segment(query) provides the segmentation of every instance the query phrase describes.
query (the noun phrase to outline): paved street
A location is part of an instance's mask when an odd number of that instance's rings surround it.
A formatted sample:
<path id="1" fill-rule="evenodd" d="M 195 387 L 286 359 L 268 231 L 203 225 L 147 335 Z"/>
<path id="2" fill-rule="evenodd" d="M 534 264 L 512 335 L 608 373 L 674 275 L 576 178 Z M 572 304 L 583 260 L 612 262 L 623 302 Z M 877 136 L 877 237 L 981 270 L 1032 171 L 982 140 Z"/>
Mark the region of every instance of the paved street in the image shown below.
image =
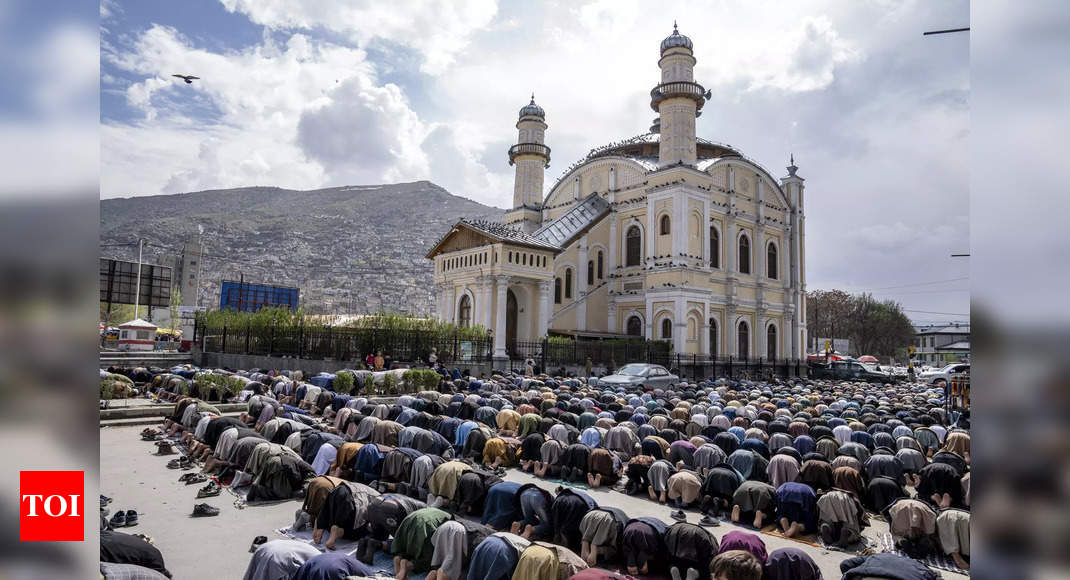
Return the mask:
<path id="1" fill-rule="evenodd" d="M 121 531 L 146 534 L 153 537 L 175 578 L 215 577 L 220 578 L 240 578 L 249 560 L 248 546 L 257 535 L 267 535 L 271 540 L 280 537 L 270 532 L 291 522 L 300 500 L 292 500 L 270 505 L 258 505 L 239 510 L 233 506 L 234 497 L 226 492 L 215 498 L 195 500 L 197 485 L 188 486 L 177 481 L 183 471 L 166 469 L 165 465 L 170 458 L 151 455 L 156 447 L 139 439 L 140 426 L 100 429 L 101 468 L 101 493 L 114 498 L 112 509 L 137 509 L 141 524 Z M 669 509 L 640 496 L 628 496 L 622 493 L 601 489 L 588 492 L 601 504 L 619 507 L 632 517 L 651 516 L 670 522 Z M 763 533 L 762 538 L 770 551 L 783 547 L 796 547 L 808 552 L 821 568 L 825 579 L 840 578 L 839 563 L 851 555 L 827 550 Z M 213 518 L 190 518 L 193 505 L 202 501 L 221 509 L 220 515 Z M 554 484 L 511 469 L 506 479 L 524 483 L 533 482 L 552 490 Z M 865 531 L 867 538 L 888 531 L 883 521 L 874 521 Z M 718 538 L 736 527 L 728 522 L 712 530 Z M 699 515 L 688 511 L 688 521 L 697 522 Z M 943 572 L 944 578 L 966 578 L 960 575 Z"/>

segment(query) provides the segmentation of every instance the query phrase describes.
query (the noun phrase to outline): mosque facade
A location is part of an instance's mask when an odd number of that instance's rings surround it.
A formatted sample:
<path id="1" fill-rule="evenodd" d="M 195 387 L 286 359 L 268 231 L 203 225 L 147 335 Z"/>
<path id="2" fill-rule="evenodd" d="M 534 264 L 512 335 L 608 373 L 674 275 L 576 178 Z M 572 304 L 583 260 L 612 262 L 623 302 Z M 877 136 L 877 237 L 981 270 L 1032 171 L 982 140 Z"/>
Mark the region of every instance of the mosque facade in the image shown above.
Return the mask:
<path id="1" fill-rule="evenodd" d="M 694 78 L 693 42 L 674 28 L 660 45 L 660 81 L 650 92 L 650 106 L 658 115 L 648 133 L 595 148 L 557 180 L 544 198 L 544 171 L 549 167 L 551 150 L 546 144 L 547 114 L 533 99 L 519 111 L 517 143 L 507 153 L 515 169 L 514 200 L 502 223 L 461 219 L 426 254 L 432 260 L 439 318 L 463 325 L 482 325 L 493 331 L 495 359 L 506 358 L 515 341 L 534 341 L 549 335 L 640 338 L 671 341 L 674 352 L 715 357 L 802 359 L 806 342 L 804 181 L 793 161 L 779 180 L 733 147 L 698 138 L 695 123 L 709 94 Z"/>

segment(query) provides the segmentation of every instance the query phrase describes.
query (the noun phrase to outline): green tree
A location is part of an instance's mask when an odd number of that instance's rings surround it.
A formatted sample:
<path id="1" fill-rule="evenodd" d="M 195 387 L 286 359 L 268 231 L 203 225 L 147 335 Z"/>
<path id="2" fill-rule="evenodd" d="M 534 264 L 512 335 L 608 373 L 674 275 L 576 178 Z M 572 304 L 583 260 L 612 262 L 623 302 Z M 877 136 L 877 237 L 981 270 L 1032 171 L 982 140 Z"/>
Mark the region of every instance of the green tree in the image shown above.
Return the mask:
<path id="1" fill-rule="evenodd" d="M 172 290 L 169 306 L 170 324 L 170 329 L 173 337 L 178 326 L 180 319 L 180 312 L 179 308 L 182 302 L 181 291 L 176 285 Z"/>

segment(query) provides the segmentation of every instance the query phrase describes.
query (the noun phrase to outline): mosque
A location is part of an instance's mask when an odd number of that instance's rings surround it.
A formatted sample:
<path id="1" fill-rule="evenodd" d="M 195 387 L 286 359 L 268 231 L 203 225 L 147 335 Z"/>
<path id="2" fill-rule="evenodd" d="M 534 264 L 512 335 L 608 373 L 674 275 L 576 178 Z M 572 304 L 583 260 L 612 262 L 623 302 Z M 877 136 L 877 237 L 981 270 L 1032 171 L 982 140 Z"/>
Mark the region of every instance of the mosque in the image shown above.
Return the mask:
<path id="1" fill-rule="evenodd" d="M 710 94 L 694 78 L 693 42 L 675 27 L 660 44 L 660 81 L 650 92 L 650 107 L 659 114 L 648 133 L 595 148 L 568 170 L 544 196 L 544 170 L 549 167 L 551 149 L 546 144 L 547 114 L 534 100 L 519 110 L 517 143 L 507 153 L 515 174 L 513 206 L 502 223 L 461 219 L 431 248 L 439 318 L 463 325 L 483 325 L 493 331 L 495 359 L 506 358 L 515 341 L 534 341 L 549 335 L 588 337 L 631 337 L 671 341 L 674 352 L 718 357 L 802 359 L 806 343 L 804 211 L 804 183 L 793 160 L 779 180 L 735 148 L 696 137 L 696 120 Z"/>

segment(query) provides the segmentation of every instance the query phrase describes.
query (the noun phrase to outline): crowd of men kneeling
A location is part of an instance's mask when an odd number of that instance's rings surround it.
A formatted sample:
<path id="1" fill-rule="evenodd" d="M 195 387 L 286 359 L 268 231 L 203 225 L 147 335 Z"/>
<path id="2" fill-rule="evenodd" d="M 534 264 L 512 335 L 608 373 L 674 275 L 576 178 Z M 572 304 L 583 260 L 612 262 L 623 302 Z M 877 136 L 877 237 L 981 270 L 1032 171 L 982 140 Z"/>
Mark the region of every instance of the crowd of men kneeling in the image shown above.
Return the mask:
<path id="1" fill-rule="evenodd" d="M 207 486 L 248 487 L 248 501 L 304 497 L 292 530 L 312 529 L 313 540 L 329 552 L 297 540 L 269 540 L 255 550 L 246 573 L 246 579 L 372 576 L 377 552 L 393 554 L 396 578 L 428 572 L 434 580 L 612 578 L 616 567 L 632 575 L 667 573 L 677 579 L 821 578 L 821 572 L 804 550 L 785 548 L 768 553 L 759 535 L 736 530 L 717 538 L 711 530 L 723 518 L 759 529 L 772 525 L 784 537 L 818 535 L 824 544 L 850 550 L 863 548 L 862 532 L 872 512 L 885 516 L 898 550 L 920 560 L 941 552 L 965 570 L 969 565 L 969 416 L 946 416 L 938 391 L 919 385 L 717 382 L 678 385 L 671 390 L 631 393 L 598 386 L 595 380 L 495 375 L 487 380 L 464 378 L 444 382 L 443 390 L 400 396 L 392 406 L 333 392 L 328 379 L 306 383 L 290 372 L 241 372 L 247 411 L 229 418 L 202 400 L 173 395 L 188 373 L 157 374 L 148 387 L 159 397 L 178 399 L 161 432 L 145 431 L 148 441 L 177 436 L 189 459 L 215 478 Z M 915 559 L 885 553 L 843 561 L 844 578 L 934 578 L 938 575 Z M 582 487 L 606 487 L 671 505 L 673 524 L 649 517 L 632 518 L 616 507 L 599 505 Z M 564 482 L 553 494 L 536 485 L 502 481 L 508 466 Z M 359 540 L 354 558 L 330 551 L 342 540 Z M 688 507 L 704 513 L 698 525 L 685 522 Z"/>

